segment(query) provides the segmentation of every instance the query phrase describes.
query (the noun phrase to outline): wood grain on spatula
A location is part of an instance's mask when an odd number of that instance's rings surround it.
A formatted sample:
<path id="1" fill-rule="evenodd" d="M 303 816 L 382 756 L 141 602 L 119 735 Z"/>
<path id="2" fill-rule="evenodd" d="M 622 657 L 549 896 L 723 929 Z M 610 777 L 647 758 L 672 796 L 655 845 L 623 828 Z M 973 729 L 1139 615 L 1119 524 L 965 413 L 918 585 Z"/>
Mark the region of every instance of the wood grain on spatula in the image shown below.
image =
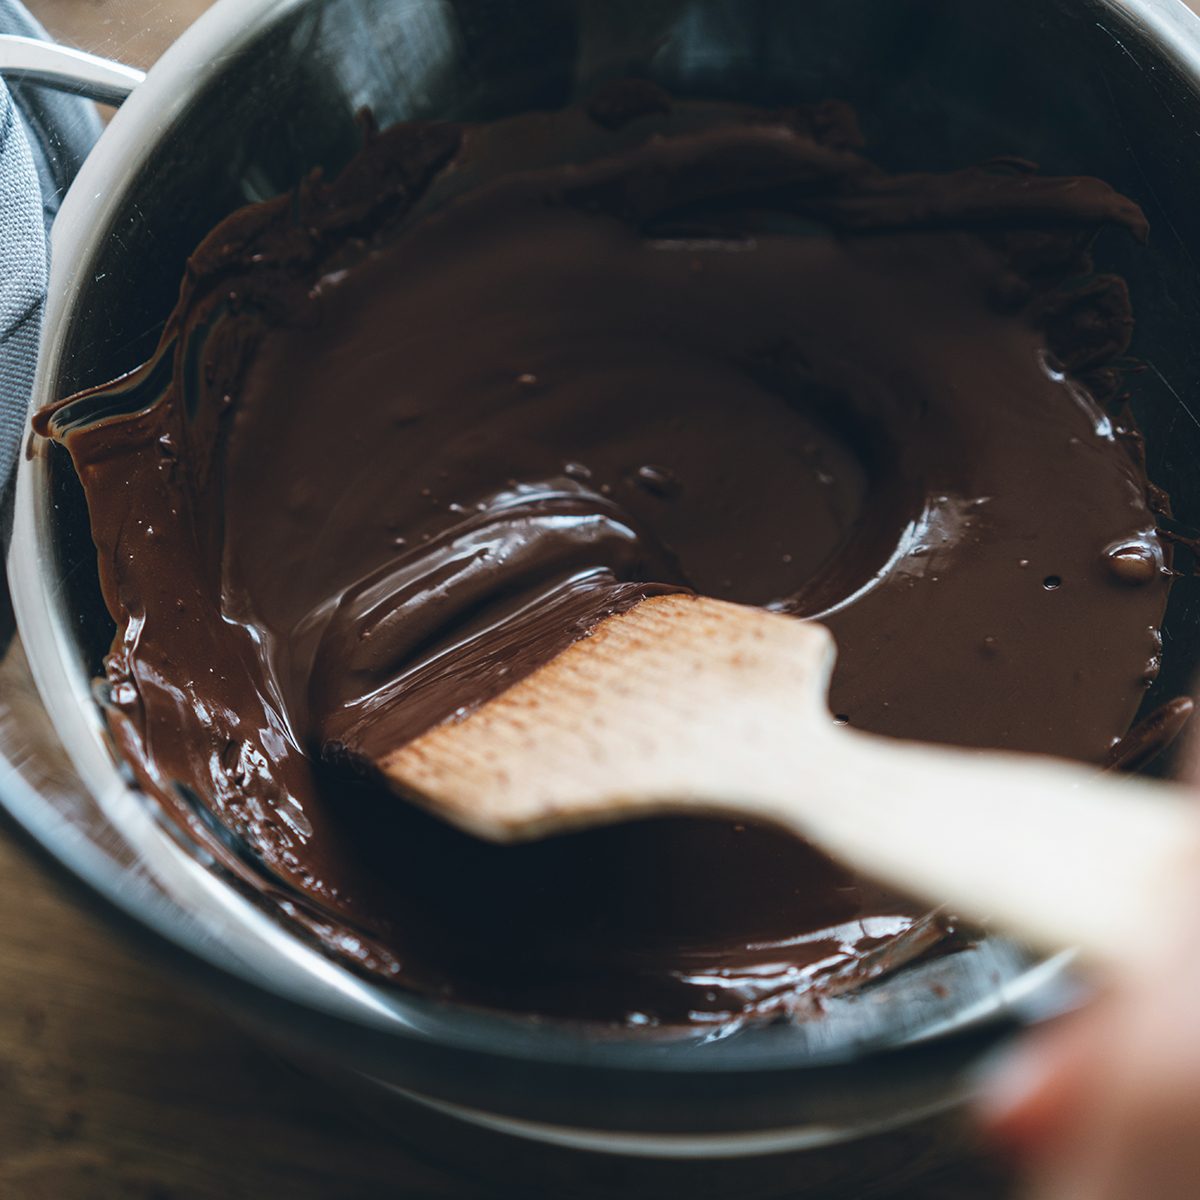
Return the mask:
<path id="1" fill-rule="evenodd" d="M 397 790 L 468 832 L 499 842 L 534 839 L 588 826 L 669 813 L 714 814 L 774 822 L 884 883 L 977 920 L 990 920 L 1047 947 L 1077 945 L 1095 958 L 1124 964 L 1148 949 L 1148 932 L 1160 927 L 1189 870 L 1200 865 L 1200 835 L 1188 788 L 1102 773 L 1049 758 L 932 747 L 877 737 L 834 725 L 825 700 L 836 655 L 832 639 L 822 625 L 694 596 L 654 597 L 602 623 L 558 657 L 463 719 L 441 725 L 383 757 L 376 765 Z"/>

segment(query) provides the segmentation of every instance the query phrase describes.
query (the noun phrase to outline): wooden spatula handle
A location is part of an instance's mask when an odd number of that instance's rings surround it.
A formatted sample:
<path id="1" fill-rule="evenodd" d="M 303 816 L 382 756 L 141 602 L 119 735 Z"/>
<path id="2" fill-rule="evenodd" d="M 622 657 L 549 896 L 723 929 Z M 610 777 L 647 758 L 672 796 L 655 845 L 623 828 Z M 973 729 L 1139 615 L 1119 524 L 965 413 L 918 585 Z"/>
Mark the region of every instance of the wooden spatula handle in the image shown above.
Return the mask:
<path id="1" fill-rule="evenodd" d="M 890 884 L 977 917 L 988 918 L 1049 948 L 1076 945 L 1091 959 L 1119 965 L 1155 950 L 1186 890 L 1189 872 L 1200 872 L 1200 816 L 1189 789 L 1126 777 L 1105 776 L 1092 769 L 1051 759 L 930 747 L 832 728 L 820 753 L 804 747 L 807 770 L 787 794 L 777 763 L 765 765 L 768 777 L 746 785 L 758 792 L 752 808 L 814 839 L 829 851 Z"/>

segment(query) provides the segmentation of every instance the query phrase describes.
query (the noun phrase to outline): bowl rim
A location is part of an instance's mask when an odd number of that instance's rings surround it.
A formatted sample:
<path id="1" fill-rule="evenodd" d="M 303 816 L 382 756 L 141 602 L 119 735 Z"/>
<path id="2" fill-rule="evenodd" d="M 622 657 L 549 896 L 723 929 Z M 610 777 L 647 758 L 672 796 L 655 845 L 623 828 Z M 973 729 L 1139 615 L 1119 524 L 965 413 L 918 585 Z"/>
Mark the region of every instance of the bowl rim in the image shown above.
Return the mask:
<path id="1" fill-rule="evenodd" d="M 1067 982 L 1070 954 L 1056 956 L 1021 977 L 1028 982 L 979 1011 L 903 1046 L 860 1044 L 797 1061 L 766 1039 L 754 1049 L 740 1039 L 717 1040 L 696 1055 L 640 1039 L 600 1043 L 580 1026 L 541 1024 L 404 993 L 405 1020 L 364 994 L 374 989 L 350 975 L 316 1002 L 304 984 L 316 969 L 329 976 L 326 956 L 296 941 L 292 976 L 254 970 L 255 946 L 278 948 L 281 926 L 239 897 L 236 924 L 250 931 L 250 941 L 232 946 L 202 935 L 177 907 L 121 879 L 110 858 L 81 838 L 63 839 L 61 822 L 13 768 L 0 772 L 0 803 L 38 849 L 105 904 L 121 925 L 149 934 L 189 977 L 201 976 L 239 1008 L 277 1028 L 283 1020 L 305 1040 L 338 1046 L 339 1059 L 369 1071 L 400 1042 L 406 1043 L 406 1066 L 414 1045 L 552 1071 L 590 1069 L 606 1079 L 629 1072 L 684 1079 L 723 1074 L 732 1083 L 748 1075 L 810 1080 L 816 1090 L 853 1064 L 864 1085 L 876 1069 L 888 1074 L 910 1061 L 918 1073 L 929 1071 L 934 1050 L 957 1070 L 973 1059 L 980 1046 L 1033 1020 L 1061 1011 L 1073 993 Z M 219 0 L 162 57 L 110 124 L 67 195 L 54 229 L 51 280 L 33 407 L 53 400 L 74 306 L 85 289 L 99 245 L 97 232 L 109 230 L 138 171 L 229 57 L 249 48 L 264 31 L 309 0 Z M 19 629 L 44 704 L 77 770 L 107 810 L 146 830 L 153 822 L 117 767 L 87 682 L 69 659 L 70 634 L 56 589 L 46 586 L 55 563 L 40 534 L 49 520 L 48 453 L 35 447 L 20 464 L 8 573 Z M 1142 30 L 1200 92 L 1200 18 L 1180 0 L 1083 0 Z M 185 889 L 208 889 L 217 882 L 158 830 L 163 868 Z"/>

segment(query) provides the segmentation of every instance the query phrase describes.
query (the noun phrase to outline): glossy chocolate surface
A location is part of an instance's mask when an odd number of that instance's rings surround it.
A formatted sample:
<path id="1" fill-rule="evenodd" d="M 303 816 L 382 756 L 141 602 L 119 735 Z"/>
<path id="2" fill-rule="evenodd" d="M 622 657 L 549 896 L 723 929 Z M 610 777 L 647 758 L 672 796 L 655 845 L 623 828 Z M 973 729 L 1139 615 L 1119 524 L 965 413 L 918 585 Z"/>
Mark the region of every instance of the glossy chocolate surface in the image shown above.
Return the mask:
<path id="1" fill-rule="evenodd" d="M 403 985 L 501 1008 L 639 1024 L 721 1022 L 799 1008 L 930 950 L 947 930 L 801 844 L 767 830 L 700 821 L 656 821 L 512 849 L 482 845 L 412 810 L 371 779 L 363 761 L 498 692 L 612 612 L 652 592 L 680 588 L 826 621 L 841 646 L 830 717 L 885 734 L 1107 761 L 1156 673 L 1169 582 L 1136 433 L 1124 412 L 1119 369 L 1133 325 L 1124 284 L 1091 271 L 1090 245 L 1102 225 L 1145 235 L 1139 209 L 1096 179 L 1046 179 L 1016 160 L 940 175 L 887 175 L 859 153 L 853 117 L 838 105 L 778 112 L 674 102 L 655 88 L 614 86 L 585 109 L 520 117 L 487 126 L 405 125 L 374 137 L 342 176 L 231 216 L 198 248 L 157 356 L 140 372 L 39 415 L 38 427 L 66 444 L 86 489 L 106 599 L 119 628 L 107 666 L 109 726 L 141 783 L 239 876 L 340 957 Z M 1140 737 L 1143 748 L 1186 716 L 1182 709 Z"/>

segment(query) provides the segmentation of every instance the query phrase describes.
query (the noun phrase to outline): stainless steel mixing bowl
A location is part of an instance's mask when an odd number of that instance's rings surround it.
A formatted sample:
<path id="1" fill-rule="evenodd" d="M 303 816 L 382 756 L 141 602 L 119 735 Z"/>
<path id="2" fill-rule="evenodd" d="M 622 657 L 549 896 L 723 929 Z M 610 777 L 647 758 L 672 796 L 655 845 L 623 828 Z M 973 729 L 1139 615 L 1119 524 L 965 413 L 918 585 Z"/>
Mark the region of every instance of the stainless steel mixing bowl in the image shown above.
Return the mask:
<path id="1" fill-rule="evenodd" d="M 370 106 L 382 126 L 404 118 L 493 118 L 524 109 L 567 105 L 609 77 L 649 76 L 679 94 L 777 104 L 841 97 L 857 106 L 876 157 L 890 166 L 938 169 L 1008 153 L 1038 160 L 1048 172 L 1098 174 L 1141 201 L 1155 228 L 1148 250 L 1104 240 L 1102 263 L 1130 279 L 1140 320 L 1136 353 L 1150 365 L 1136 380 L 1136 406 L 1148 439 L 1152 477 L 1172 492 L 1180 522 L 1200 525 L 1200 422 L 1196 391 L 1200 373 L 1200 205 L 1200 21 L 1175 0 L 595 0 L 223 0 L 172 48 L 143 82 L 91 63 L 91 86 L 132 92 L 80 174 L 55 225 L 51 290 L 35 403 L 39 405 L 132 368 L 148 356 L 171 307 L 187 255 L 209 228 L 238 205 L 284 191 L 315 165 L 335 170 L 358 146 L 357 111 Z M 828 1147 L 928 1116 L 952 1104 L 980 1051 L 1021 1024 L 1060 1010 L 1076 994 L 1066 955 L 1044 963 L 998 938 L 833 1002 L 821 1018 L 736 1031 L 655 1039 L 482 1012 L 382 988 L 343 970 L 285 928 L 146 804 L 113 753 L 90 689 L 113 630 L 98 593 L 95 561 L 79 484 L 61 451 L 37 443 L 21 468 L 9 573 L 20 637 L 2 667 L 0 802 L 27 836 L 130 930 L 153 939 L 175 968 L 227 1000 L 245 1019 L 314 1066 L 487 1131 L 505 1153 L 520 1142 L 692 1171 L 692 1186 L 739 1197 L 840 1180 L 861 1195 L 852 1167 L 881 1168 L 859 1152 L 832 1159 Z M 1188 690 L 1200 653 L 1196 591 L 1177 587 L 1166 627 L 1165 672 L 1147 701 Z M 81 70 L 33 55 L 19 69 L 61 83 Z M 22 645 L 42 702 L 28 695 Z M 822 1149 L 830 1166 L 819 1172 L 810 1153 Z"/>

